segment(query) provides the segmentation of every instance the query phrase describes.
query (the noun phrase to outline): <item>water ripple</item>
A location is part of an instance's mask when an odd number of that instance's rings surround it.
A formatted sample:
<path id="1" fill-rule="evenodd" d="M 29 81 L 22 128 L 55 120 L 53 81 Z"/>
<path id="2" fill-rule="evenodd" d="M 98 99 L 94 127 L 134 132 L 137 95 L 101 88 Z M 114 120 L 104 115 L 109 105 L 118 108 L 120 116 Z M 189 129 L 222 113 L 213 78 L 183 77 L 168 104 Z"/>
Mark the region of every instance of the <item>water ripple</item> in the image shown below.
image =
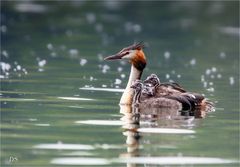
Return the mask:
<path id="1" fill-rule="evenodd" d="M 83 90 L 85 90 L 98 91 L 114 92 L 124 92 L 124 89 L 109 88 L 101 88 L 87 87 L 83 87 L 78 89 Z"/>
<path id="2" fill-rule="evenodd" d="M 49 163 L 53 164 L 64 165 L 105 165 L 110 164 L 110 161 L 107 160 L 102 158 L 84 158 L 80 157 L 82 158 L 74 157 L 71 157 L 67 158 L 56 158 L 50 161 L 52 162 Z"/>
<path id="3" fill-rule="evenodd" d="M 135 157 L 131 158 L 121 158 L 117 161 L 119 162 L 126 163 L 145 164 L 150 164 L 167 165 L 171 165 L 196 164 L 223 164 L 238 163 L 237 161 L 224 159 L 219 158 L 205 157 Z"/>
<path id="4" fill-rule="evenodd" d="M 62 157 L 60 158 L 56 158 L 52 159 L 50 163 L 52 164 L 65 165 L 105 165 L 115 163 L 139 164 L 145 164 L 166 165 L 186 165 L 199 164 L 203 165 L 210 164 L 230 164 L 239 163 L 238 161 L 225 159 L 209 157 L 141 157 L 121 158 L 112 159 L 96 158 L 75 157 Z"/>
<path id="5" fill-rule="evenodd" d="M 75 123 L 81 124 L 96 125 L 106 125 L 115 126 L 119 126 L 124 125 L 124 122 L 117 120 L 85 120 L 83 121 L 76 121 Z"/>
<path id="6" fill-rule="evenodd" d="M 59 99 L 68 100 L 74 100 L 79 101 L 77 100 L 82 101 L 91 101 L 95 99 L 84 98 L 72 97 L 58 97 Z"/>
<path id="7" fill-rule="evenodd" d="M 194 134 L 195 132 L 194 130 L 182 129 L 178 129 L 162 128 L 140 128 L 136 131 L 143 133 L 156 133 L 163 134 L 161 133 L 166 134 Z"/>
<path id="8" fill-rule="evenodd" d="M 40 144 L 33 146 L 33 148 L 42 149 L 53 149 L 68 150 L 93 150 L 94 148 L 94 147 L 90 145 L 76 144 L 67 144 L 59 143 L 56 143 L 52 144 Z"/>

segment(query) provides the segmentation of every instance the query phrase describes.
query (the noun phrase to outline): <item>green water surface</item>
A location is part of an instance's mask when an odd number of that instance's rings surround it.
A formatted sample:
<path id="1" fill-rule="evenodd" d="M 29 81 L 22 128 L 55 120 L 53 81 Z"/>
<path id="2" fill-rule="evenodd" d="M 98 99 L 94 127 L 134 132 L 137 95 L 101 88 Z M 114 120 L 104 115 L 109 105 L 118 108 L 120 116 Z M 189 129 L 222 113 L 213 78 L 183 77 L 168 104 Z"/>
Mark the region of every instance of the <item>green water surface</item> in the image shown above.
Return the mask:
<path id="1" fill-rule="evenodd" d="M 165 1 L 56 1 L 1 1 L 1 150 L 1 166 L 70 166 L 74 165 L 93 166 L 99 165 L 106 166 L 171 166 L 171 162 L 175 162 L 177 166 L 239 166 L 239 13 L 239 1 L 173 1 L 169 2 Z M 120 112 L 119 100 L 121 96 L 121 89 L 125 89 L 131 65 L 124 61 L 109 62 L 103 61 L 104 57 L 117 52 L 135 41 L 144 41 L 146 45 L 145 52 L 149 63 L 143 74 L 143 78 L 155 72 L 163 82 L 171 80 L 179 83 L 191 91 L 200 92 L 215 104 L 216 110 L 200 118 L 189 116 L 168 117 L 152 119 L 150 115 L 140 119 L 138 123 L 132 121 L 132 115 Z M 169 127 L 169 133 L 136 132 L 142 128 L 161 130 Z M 193 157 L 202 162 L 184 163 L 189 157 Z M 186 130 L 193 133 L 174 133 L 175 129 Z M 93 88 L 103 88 L 108 90 L 99 90 Z M 129 158 L 138 158 L 130 162 Z M 183 160 L 178 163 L 176 158 Z M 128 108 L 123 111 L 131 110 Z"/>

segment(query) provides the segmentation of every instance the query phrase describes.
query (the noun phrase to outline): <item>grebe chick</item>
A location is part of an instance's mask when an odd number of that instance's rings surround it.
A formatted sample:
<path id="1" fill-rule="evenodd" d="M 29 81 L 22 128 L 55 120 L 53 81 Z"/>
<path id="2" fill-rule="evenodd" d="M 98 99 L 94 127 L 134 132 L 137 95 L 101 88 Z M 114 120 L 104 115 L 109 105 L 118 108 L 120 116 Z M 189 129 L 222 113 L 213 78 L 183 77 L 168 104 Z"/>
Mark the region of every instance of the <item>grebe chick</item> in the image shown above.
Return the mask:
<path id="1" fill-rule="evenodd" d="M 171 98 L 173 99 L 164 97 L 154 98 L 150 98 L 142 100 L 141 99 L 141 95 L 143 88 L 144 90 L 144 85 L 140 80 L 136 80 L 131 87 L 134 91 L 133 104 L 135 107 L 144 108 L 148 107 L 161 108 L 169 108 L 174 109 L 179 111 L 182 110 L 182 104 L 180 102 L 173 98 Z"/>
<path id="2" fill-rule="evenodd" d="M 146 85 L 150 85 L 155 87 L 159 85 L 160 85 L 160 80 L 157 76 L 156 74 L 152 74 L 146 78 L 143 83 Z"/>
<path id="3" fill-rule="evenodd" d="M 146 78 L 143 83 L 144 83 L 144 87 L 142 91 L 142 95 L 145 96 L 155 96 L 156 92 L 157 85 L 158 87 L 160 84 L 160 80 L 157 76 L 156 74 L 152 74 Z"/>
<path id="4" fill-rule="evenodd" d="M 134 91 L 133 103 L 135 104 L 139 104 L 140 102 L 140 98 L 142 90 L 144 86 L 142 82 L 140 81 L 142 80 L 136 80 L 131 86 L 131 88 L 133 88 L 135 92 Z"/>

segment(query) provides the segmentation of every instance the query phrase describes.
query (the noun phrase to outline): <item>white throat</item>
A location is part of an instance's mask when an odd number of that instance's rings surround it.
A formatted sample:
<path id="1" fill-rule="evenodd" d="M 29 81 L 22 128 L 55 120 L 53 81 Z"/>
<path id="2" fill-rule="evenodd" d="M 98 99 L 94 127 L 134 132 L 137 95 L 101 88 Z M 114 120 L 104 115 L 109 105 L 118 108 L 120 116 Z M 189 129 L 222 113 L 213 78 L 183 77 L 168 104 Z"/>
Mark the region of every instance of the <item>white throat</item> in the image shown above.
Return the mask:
<path id="1" fill-rule="evenodd" d="M 131 88 L 130 87 L 133 83 L 135 80 L 140 79 L 142 72 L 142 71 L 137 70 L 134 66 L 133 64 L 131 67 L 131 70 L 128 82 L 126 87 L 123 93 L 120 101 L 120 105 L 131 105 L 133 101 L 134 90 Z"/>

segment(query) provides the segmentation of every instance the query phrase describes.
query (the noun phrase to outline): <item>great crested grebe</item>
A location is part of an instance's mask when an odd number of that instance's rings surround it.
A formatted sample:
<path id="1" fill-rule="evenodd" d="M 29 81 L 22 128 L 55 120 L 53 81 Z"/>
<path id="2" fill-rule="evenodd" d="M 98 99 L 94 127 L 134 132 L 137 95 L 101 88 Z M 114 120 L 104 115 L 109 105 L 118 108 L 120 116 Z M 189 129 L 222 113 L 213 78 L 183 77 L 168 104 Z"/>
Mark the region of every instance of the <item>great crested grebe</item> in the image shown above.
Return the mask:
<path id="1" fill-rule="evenodd" d="M 134 99 L 138 103 L 144 102 L 151 106 L 157 106 L 161 107 L 166 101 L 166 106 L 175 102 L 176 106 L 180 103 L 182 104 L 182 108 L 190 110 L 200 107 L 200 108 L 204 107 L 208 104 L 210 104 L 202 95 L 195 93 L 188 92 L 177 83 L 161 83 L 158 77 L 154 74 L 152 74 L 142 83 L 138 81 L 132 86 L 136 80 L 140 80 L 143 71 L 147 63 L 145 55 L 143 51 L 144 43 L 140 42 L 124 48 L 120 51 L 114 55 L 108 56 L 103 60 L 109 60 L 124 59 L 129 60 L 131 66 L 131 70 L 128 82 L 126 87 L 123 93 L 120 101 L 120 105 L 130 105 L 134 104 Z M 135 99 L 134 98 L 134 93 L 138 93 Z M 162 105 L 156 105 L 157 103 Z M 172 101 L 169 103 L 167 102 Z"/>

